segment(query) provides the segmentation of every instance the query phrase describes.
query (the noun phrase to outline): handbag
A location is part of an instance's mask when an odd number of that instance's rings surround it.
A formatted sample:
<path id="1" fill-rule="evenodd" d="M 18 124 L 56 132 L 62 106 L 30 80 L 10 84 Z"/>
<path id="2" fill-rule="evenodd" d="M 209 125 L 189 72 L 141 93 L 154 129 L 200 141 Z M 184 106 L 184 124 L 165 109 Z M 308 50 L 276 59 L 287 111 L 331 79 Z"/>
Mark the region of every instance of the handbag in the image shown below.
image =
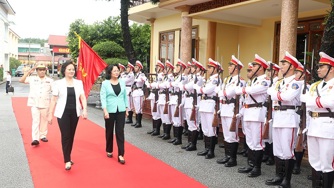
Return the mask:
<path id="1" fill-rule="evenodd" d="M 8 92 L 13 92 L 14 94 L 14 87 L 10 86 L 8 88 Z"/>

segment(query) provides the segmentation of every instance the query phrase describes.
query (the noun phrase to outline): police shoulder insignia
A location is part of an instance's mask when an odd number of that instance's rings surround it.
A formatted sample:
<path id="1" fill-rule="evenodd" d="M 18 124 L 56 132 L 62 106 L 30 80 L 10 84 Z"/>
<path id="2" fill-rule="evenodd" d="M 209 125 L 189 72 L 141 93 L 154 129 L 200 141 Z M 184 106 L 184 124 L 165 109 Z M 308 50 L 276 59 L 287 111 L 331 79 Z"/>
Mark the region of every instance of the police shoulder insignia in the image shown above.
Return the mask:
<path id="1" fill-rule="evenodd" d="M 241 81 L 239 84 L 240 87 L 243 87 L 243 83 Z"/>
<path id="2" fill-rule="evenodd" d="M 292 84 L 292 89 L 293 89 L 297 90 L 299 87 L 299 85 L 295 83 Z"/>
<path id="3" fill-rule="evenodd" d="M 267 81 L 262 81 L 261 85 L 265 86 L 269 86 L 268 85 Z"/>
<path id="4" fill-rule="evenodd" d="M 217 80 L 213 80 L 212 82 L 213 84 L 217 84 L 219 82 Z"/>

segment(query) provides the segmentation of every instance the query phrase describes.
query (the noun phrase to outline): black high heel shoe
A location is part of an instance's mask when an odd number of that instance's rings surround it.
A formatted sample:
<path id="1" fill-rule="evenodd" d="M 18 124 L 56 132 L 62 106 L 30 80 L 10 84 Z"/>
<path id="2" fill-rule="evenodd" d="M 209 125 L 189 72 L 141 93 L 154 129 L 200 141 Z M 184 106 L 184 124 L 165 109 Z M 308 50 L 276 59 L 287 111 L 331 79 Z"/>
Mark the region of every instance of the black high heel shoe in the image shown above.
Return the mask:
<path id="1" fill-rule="evenodd" d="M 107 156 L 108 158 L 112 158 L 113 154 L 114 153 L 111 153 L 107 152 Z"/>
<path id="2" fill-rule="evenodd" d="M 125 164 L 125 162 L 124 158 L 122 159 L 119 158 L 122 156 L 118 156 L 118 162 L 122 164 Z"/>

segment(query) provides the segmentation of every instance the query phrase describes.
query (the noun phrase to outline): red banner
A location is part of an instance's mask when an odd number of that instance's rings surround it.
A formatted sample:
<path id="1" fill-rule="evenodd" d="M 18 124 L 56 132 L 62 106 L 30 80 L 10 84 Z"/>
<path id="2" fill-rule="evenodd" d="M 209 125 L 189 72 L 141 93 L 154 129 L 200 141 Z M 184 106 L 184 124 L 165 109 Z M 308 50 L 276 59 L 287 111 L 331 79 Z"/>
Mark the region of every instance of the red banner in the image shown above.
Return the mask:
<path id="1" fill-rule="evenodd" d="M 98 55 L 86 42 L 79 37 L 79 42 L 80 46 L 79 47 L 78 68 L 77 77 L 78 79 L 83 81 L 83 84 L 86 97 L 88 97 L 88 95 L 94 83 L 100 74 L 105 68 L 107 65 Z"/>

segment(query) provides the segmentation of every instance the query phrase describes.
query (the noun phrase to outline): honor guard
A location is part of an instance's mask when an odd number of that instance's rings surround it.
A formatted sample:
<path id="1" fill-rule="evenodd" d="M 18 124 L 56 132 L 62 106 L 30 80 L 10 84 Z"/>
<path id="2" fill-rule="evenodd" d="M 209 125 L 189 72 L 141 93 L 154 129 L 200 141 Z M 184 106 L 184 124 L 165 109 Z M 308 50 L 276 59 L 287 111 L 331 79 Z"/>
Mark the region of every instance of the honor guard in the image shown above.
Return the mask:
<path id="1" fill-rule="evenodd" d="M 308 108 L 310 117 L 311 116 L 307 132 L 308 158 L 309 162 L 312 167 L 312 187 L 316 187 L 329 188 L 333 187 L 334 171 L 334 124 L 334 113 L 333 115 L 334 107 L 333 99 L 334 73 L 334 58 L 323 52 L 319 52 L 320 58 L 318 65 L 318 71 L 317 69 L 318 76 L 321 80 L 312 84 L 309 91 L 304 95 L 301 96 L 301 100 L 306 103 L 306 107 Z"/>
<path id="2" fill-rule="evenodd" d="M 306 147 L 306 136 L 307 135 L 303 134 L 299 136 L 302 136 L 302 148 L 304 148 L 300 151 L 297 151 L 297 147 L 294 151 L 295 159 L 296 159 L 292 172 L 294 174 L 300 174 L 301 172 L 301 168 L 300 170 L 302 160 L 303 158 Z M 296 69 L 295 74 L 296 80 L 299 80 L 303 84 L 301 89 L 301 93 L 303 93 L 304 85 L 304 80 L 308 78 L 310 76 L 310 72 L 308 70 L 304 70 L 305 67 L 301 64 L 298 65 L 300 66 Z M 310 117 L 307 113 L 306 116 L 306 129 L 308 126 Z M 308 91 L 310 86 L 310 85 L 306 83 L 306 91 Z M 302 115 L 300 115 L 300 118 L 302 118 Z M 298 141 L 297 139 L 297 143 L 298 145 Z M 299 120 L 302 121 L 302 120 L 303 119 Z"/>
<path id="3" fill-rule="evenodd" d="M 265 162 L 267 166 L 268 165 L 270 166 L 275 164 L 274 156 L 273 151 L 272 129 L 272 121 L 270 121 L 268 137 L 267 139 L 264 139 L 265 145 L 264 156 L 263 154 L 262 162 Z M 280 68 L 277 64 L 270 62 L 268 62 L 267 75 L 267 79 L 270 80 L 272 76 L 273 83 L 271 84 L 274 85 L 275 85 L 278 80 L 278 73 L 280 69 Z M 278 101 L 273 101 L 273 109 L 274 107 L 274 106 L 278 106 Z M 268 97 L 269 99 L 269 96 Z M 272 113 L 273 115 L 273 112 Z"/>
<path id="4" fill-rule="evenodd" d="M 240 117 L 238 120 L 237 118 L 236 129 L 234 132 L 230 131 L 230 127 L 232 123 L 232 119 L 235 114 L 234 113 L 235 103 L 238 102 L 240 103 L 240 100 L 236 101 L 236 92 L 235 94 L 236 87 L 244 87 L 245 83 L 244 79 L 240 78 L 240 71 L 243 67 L 243 64 L 233 55 L 228 67 L 229 76 L 225 78 L 221 88 L 219 88 L 220 106 L 220 113 L 223 132 L 225 143 L 224 142 L 225 153 L 225 157 L 216 161 L 220 164 L 225 164 L 226 167 L 232 167 L 237 165 L 236 157 L 239 144 L 238 128 L 240 123 Z"/>
<path id="5" fill-rule="evenodd" d="M 170 84 L 174 79 L 173 73 L 174 67 L 167 59 L 165 67 L 165 76 L 163 81 L 160 85 L 159 83 L 157 87 L 159 90 L 159 95 L 158 106 L 159 114 L 160 112 L 163 128 L 163 134 L 158 136 L 158 137 L 164 139 L 162 140 L 166 140 L 170 139 L 170 133 L 172 125 L 172 121 L 171 114 L 169 106 L 169 95 L 172 91 L 172 87 L 171 89 Z"/>
<path id="6" fill-rule="evenodd" d="M 256 177 L 261 175 L 261 167 L 262 159 L 263 155 L 264 143 L 262 139 L 262 132 L 265 119 L 266 111 L 266 107 L 264 106 L 267 96 L 267 91 L 269 84 L 269 80 L 266 79 L 265 70 L 267 69 L 268 65 L 266 61 L 258 55 L 256 53 L 255 60 L 251 63 L 253 64 L 252 73 L 252 81 L 250 86 L 242 87 L 236 87 L 236 94 L 245 94 L 245 99 L 243 107 L 243 118 L 244 128 L 246 136 L 246 141 L 249 148 L 248 155 L 248 160 L 253 160 L 254 167 L 249 166 L 237 169 L 239 173 L 249 173 L 247 177 Z"/>
<path id="7" fill-rule="evenodd" d="M 155 68 L 156 75 L 155 76 L 155 81 L 151 83 L 150 84 L 147 80 L 145 83 L 147 87 L 151 89 L 151 91 L 150 96 L 146 99 L 149 100 L 150 100 L 151 108 L 152 120 L 153 120 L 152 124 L 153 128 L 153 131 L 150 131 L 146 133 L 153 135 L 151 136 L 155 136 L 160 135 L 160 128 L 162 123 L 161 118 L 161 116 L 158 110 L 157 104 L 158 102 L 159 92 L 158 85 L 162 83 L 163 81 L 164 75 L 163 71 L 165 67 L 163 63 L 159 60 L 157 60 Z"/>
<path id="8" fill-rule="evenodd" d="M 193 57 L 192 62 L 193 62 L 191 68 L 190 72 L 191 72 L 188 83 L 184 84 L 182 88 L 181 88 L 185 93 L 185 100 L 184 104 L 185 114 L 189 132 L 188 135 L 188 144 L 180 148 L 185 149 L 187 150 L 185 151 L 192 151 L 197 150 L 197 141 L 199 133 L 200 128 L 199 126 L 198 105 L 200 101 L 200 97 L 198 97 L 202 95 L 198 95 L 196 90 L 194 90 L 194 85 L 202 86 L 203 84 L 203 80 L 200 75 L 201 67 L 203 67 L 200 62 L 196 61 Z"/>
<path id="9" fill-rule="evenodd" d="M 215 88 L 218 87 L 221 82 L 219 75 L 221 69 L 221 65 L 217 62 L 209 58 L 208 67 L 208 74 L 210 75 L 210 79 L 206 82 L 204 86 L 198 86 L 196 83 L 193 88 L 196 89 L 197 93 L 202 94 L 202 99 L 199 104 L 199 115 L 201 120 L 204 137 L 204 141 L 206 147 L 204 151 L 197 153 L 197 155 L 203 156 L 207 159 L 211 159 L 211 158 L 215 157 L 214 150 L 217 143 L 217 134 L 216 127 L 213 127 L 213 120 L 214 120 L 216 100 L 217 100 L 216 95 Z"/>
<path id="10" fill-rule="evenodd" d="M 174 144 L 172 145 L 178 145 L 182 144 L 182 137 L 183 129 L 182 122 L 183 124 L 182 102 L 182 92 L 180 89 L 180 85 L 181 87 L 185 78 L 183 75 L 183 73 L 187 66 L 184 62 L 179 59 L 178 60 L 178 61 L 175 68 L 177 76 L 175 77 L 173 82 L 170 83 L 170 87 L 172 87 L 172 92 L 170 95 L 170 103 L 169 103 L 171 110 L 170 109 L 173 124 L 173 128 L 174 138 L 167 142 L 172 143 Z"/>
<path id="11" fill-rule="evenodd" d="M 274 106 L 274 112 L 272 130 L 273 144 L 274 142 L 273 149 L 274 155 L 276 159 L 276 177 L 273 178 L 266 181 L 266 185 L 279 185 L 284 188 L 287 187 L 291 187 L 290 183 L 291 179 L 292 171 L 295 162 L 294 155 L 295 140 L 298 126 L 299 126 L 299 116 L 296 112 L 300 104 L 300 90 L 302 86 L 302 82 L 296 80 L 294 72 L 299 65 L 300 64 L 297 59 L 287 52 L 286 53 L 284 59 L 282 60 L 281 71 L 283 75 L 283 79 L 278 82 L 274 85 L 268 89 L 268 93 L 273 101 L 278 101 L 278 106 Z"/>
<path id="12" fill-rule="evenodd" d="M 134 128 L 138 128 L 142 127 L 142 122 L 141 124 L 142 119 L 143 101 L 144 97 L 143 86 L 147 79 L 144 73 L 140 72 L 143 68 L 143 66 L 141 62 L 137 60 L 134 67 L 135 73 L 135 77 L 134 82 L 132 86 L 132 97 L 134 108 L 136 115 L 136 123 L 131 125 L 132 126 L 136 127 Z"/>
<path id="13" fill-rule="evenodd" d="M 133 74 L 134 67 L 129 61 L 126 68 L 126 72 L 122 75 L 122 79 L 124 79 L 126 86 L 127 98 L 129 106 L 128 112 L 128 116 L 126 122 L 127 124 L 131 124 L 133 123 L 132 119 L 133 115 L 133 111 L 132 111 L 134 107 L 132 97 L 132 86 L 134 83 L 134 72 Z"/>
<path id="14" fill-rule="evenodd" d="M 19 80 L 21 83 L 25 83 L 30 85 L 30 90 L 27 105 L 31 107 L 32 121 L 32 141 L 31 145 L 35 146 L 39 144 L 39 140 L 44 142 L 48 142 L 47 135 L 48 129 L 47 124 L 47 118 L 50 101 L 51 92 L 51 88 L 53 81 L 52 79 L 46 76 L 46 66 L 43 64 L 38 64 L 37 66 L 31 69 L 23 75 L 23 77 Z M 36 69 L 37 73 L 37 76 L 27 76 L 33 73 Z"/>
<path id="15" fill-rule="evenodd" d="M 126 67 L 122 64 L 119 63 L 118 66 L 120 70 L 120 78 L 124 78 L 125 74 Z"/>

